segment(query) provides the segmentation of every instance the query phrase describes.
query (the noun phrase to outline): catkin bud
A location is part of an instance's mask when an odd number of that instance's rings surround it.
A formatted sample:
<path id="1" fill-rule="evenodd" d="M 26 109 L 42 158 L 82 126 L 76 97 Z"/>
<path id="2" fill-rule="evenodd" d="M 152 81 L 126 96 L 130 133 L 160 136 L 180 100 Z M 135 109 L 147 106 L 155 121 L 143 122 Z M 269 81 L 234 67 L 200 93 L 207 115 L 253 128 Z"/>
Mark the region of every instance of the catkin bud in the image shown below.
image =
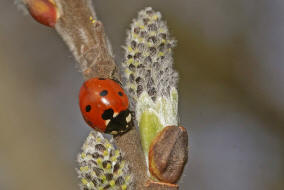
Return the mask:
<path id="1" fill-rule="evenodd" d="M 176 43 L 174 39 L 170 37 L 168 29 L 165 22 L 161 20 L 161 14 L 153 10 L 149 7 L 148 7 L 138 13 L 138 18 L 134 19 L 128 34 L 126 42 L 124 62 L 123 63 L 125 73 L 127 90 L 133 99 L 135 103 L 144 92 L 148 94 L 154 102 L 160 97 L 169 97 L 171 89 L 176 87 L 178 75 L 172 68 L 173 63 L 172 50 Z"/>
<path id="2" fill-rule="evenodd" d="M 78 156 L 79 169 L 77 169 L 78 174 L 81 181 L 80 186 L 81 190 L 102 190 L 106 189 L 121 190 L 131 190 L 133 184 L 131 175 L 128 166 L 121 153 L 120 150 L 114 148 L 113 143 L 103 137 L 101 133 L 94 131 L 92 131 L 87 138 L 82 148 L 82 152 Z"/>

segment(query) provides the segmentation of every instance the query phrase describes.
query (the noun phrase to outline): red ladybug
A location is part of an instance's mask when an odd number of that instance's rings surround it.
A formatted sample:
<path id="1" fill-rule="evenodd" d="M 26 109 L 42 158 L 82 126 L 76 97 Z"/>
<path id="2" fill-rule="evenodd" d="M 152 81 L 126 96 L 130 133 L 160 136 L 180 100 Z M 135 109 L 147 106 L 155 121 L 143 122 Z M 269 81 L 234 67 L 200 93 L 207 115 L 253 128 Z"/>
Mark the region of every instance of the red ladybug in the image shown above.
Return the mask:
<path id="1" fill-rule="evenodd" d="M 90 126 L 96 130 L 106 133 L 117 135 L 121 134 L 129 130 L 132 125 L 132 119 L 130 111 L 128 109 L 128 98 L 121 86 L 115 81 L 111 79 L 97 78 L 92 78 L 86 81 L 85 81 L 80 90 L 79 97 L 79 101 L 80 109 L 84 119 Z"/>

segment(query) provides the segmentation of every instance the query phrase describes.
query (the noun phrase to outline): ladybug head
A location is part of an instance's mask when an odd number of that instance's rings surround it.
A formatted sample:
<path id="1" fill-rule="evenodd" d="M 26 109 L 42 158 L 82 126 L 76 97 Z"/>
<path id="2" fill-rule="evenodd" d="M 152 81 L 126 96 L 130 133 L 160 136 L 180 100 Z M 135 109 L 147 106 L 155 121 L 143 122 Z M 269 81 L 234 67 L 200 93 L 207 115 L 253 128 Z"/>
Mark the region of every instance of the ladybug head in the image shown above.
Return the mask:
<path id="1" fill-rule="evenodd" d="M 109 133 L 115 135 L 122 134 L 126 132 L 133 126 L 132 117 L 132 116 L 129 110 L 127 108 L 127 110 L 119 112 L 117 115 L 112 114 L 112 115 L 108 113 L 114 112 L 111 110 L 106 110 L 104 113 L 104 118 L 107 122 L 105 133 Z"/>

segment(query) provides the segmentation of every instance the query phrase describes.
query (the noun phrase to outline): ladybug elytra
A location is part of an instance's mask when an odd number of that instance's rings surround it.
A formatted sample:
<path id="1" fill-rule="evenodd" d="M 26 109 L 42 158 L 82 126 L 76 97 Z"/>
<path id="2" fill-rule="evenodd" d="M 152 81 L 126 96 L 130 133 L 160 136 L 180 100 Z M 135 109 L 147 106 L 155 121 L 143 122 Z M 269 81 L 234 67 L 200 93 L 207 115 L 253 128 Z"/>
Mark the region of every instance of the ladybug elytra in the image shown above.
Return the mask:
<path id="1" fill-rule="evenodd" d="M 132 119 L 130 111 L 128 109 L 128 98 L 121 86 L 115 81 L 111 79 L 97 78 L 92 78 L 84 82 L 80 90 L 79 97 L 79 101 L 80 109 L 84 119 L 90 126 L 96 130 L 114 135 L 118 135 L 123 133 L 129 130 L 132 125 L 131 123 Z"/>

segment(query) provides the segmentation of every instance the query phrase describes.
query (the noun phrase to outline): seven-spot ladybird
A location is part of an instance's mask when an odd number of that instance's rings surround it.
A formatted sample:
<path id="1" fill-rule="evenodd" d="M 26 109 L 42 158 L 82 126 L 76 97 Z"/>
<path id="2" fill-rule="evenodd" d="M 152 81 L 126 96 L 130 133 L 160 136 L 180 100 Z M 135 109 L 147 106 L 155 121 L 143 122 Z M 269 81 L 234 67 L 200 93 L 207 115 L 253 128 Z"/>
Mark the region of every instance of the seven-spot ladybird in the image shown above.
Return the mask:
<path id="1" fill-rule="evenodd" d="M 117 135 L 121 134 L 129 130 L 132 125 L 132 119 L 130 111 L 128 109 L 128 98 L 121 86 L 115 81 L 111 79 L 97 78 L 92 78 L 86 81 L 85 81 L 80 90 L 79 97 L 79 101 L 80 109 L 84 119 L 90 126 L 96 130 L 106 133 Z"/>

